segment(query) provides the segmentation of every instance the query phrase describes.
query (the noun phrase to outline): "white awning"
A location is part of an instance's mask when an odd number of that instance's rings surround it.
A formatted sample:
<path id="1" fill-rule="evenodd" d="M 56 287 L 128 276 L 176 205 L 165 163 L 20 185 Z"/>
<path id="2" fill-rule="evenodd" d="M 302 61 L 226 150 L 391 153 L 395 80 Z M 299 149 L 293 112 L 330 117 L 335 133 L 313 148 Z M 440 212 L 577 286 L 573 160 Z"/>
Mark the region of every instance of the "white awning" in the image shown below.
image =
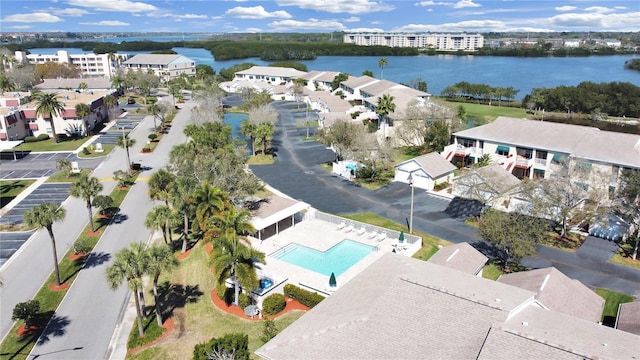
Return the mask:
<path id="1" fill-rule="evenodd" d="M 293 204 L 277 211 L 275 213 L 269 214 L 262 217 L 254 215 L 250 221 L 254 228 L 258 231 L 262 230 L 282 220 L 292 216 L 301 211 L 309 208 L 309 205 L 303 202 L 294 202 Z"/>
<path id="2" fill-rule="evenodd" d="M 23 143 L 25 141 L 21 140 L 17 140 L 15 141 L 0 141 L 0 151 L 10 150 L 14 150 L 15 147 Z"/>

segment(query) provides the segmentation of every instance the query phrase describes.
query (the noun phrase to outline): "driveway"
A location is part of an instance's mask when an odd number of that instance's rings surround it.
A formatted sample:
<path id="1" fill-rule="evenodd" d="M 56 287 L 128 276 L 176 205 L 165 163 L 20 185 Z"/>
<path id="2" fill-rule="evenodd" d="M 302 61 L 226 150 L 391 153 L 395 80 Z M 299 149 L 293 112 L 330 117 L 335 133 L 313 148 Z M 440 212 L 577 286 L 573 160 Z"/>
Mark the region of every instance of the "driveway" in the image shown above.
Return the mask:
<path id="1" fill-rule="evenodd" d="M 276 101 L 272 104 L 280 112 L 279 120 L 273 142 L 276 152 L 276 162 L 271 165 L 250 166 L 253 173 L 277 189 L 324 212 L 339 214 L 370 212 L 383 216 L 402 224 L 408 224 L 411 194 L 410 188 L 405 184 L 394 183 L 374 191 L 363 188 L 326 170 L 320 163 L 334 161 L 334 153 L 318 142 L 301 140 L 306 134 L 306 130 L 295 126 L 297 119 L 292 113 L 297 111 L 297 103 Z M 524 264 L 533 268 L 555 266 L 569 276 L 593 287 L 600 286 L 630 294 L 637 294 L 640 288 L 640 271 L 630 268 L 610 263 L 605 258 L 603 250 L 587 249 L 578 254 L 542 246 L 538 246 L 537 256 L 522 260 Z M 416 190 L 414 197 L 414 229 L 436 236 L 454 243 L 468 242 L 487 255 L 491 255 L 494 251 L 492 246 L 478 237 L 476 229 L 448 216 L 444 213 L 448 200 Z"/>

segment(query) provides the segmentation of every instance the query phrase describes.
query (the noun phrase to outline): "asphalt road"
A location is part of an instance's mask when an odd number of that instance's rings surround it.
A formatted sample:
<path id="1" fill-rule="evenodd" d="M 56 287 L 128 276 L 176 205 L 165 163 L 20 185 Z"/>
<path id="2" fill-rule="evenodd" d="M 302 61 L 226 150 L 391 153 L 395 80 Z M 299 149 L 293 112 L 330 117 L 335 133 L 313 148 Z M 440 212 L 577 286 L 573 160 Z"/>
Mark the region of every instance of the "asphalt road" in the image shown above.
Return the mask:
<path id="1" fill-rule="evenodd" d="M 110 225 L 105 232 L 90 257 L 87 266 L 80 272 L 73 285 L 56 311 L 56 316 L 60 321 L 52 322 L 44 332 L 50 336 L 43 337 L 31 353 L 33 358 L 60 359 L 99 359 L 108 358 L 113 349 L 109 347 L 115 328 L 120 322 L 130 295 L 125 282 L 117 291 L 109 290 L 105 274 L 106 269 L 112 262 L 117 251 L 128 246 L 132 242 L 148 242 L 153 233 L 144 226 L 145 215 L 155 204 L 147 198 L 147 180 L 154 171 L 164 166 L 172 145 L 186 141 L 183 129 L 190 115 L 190 110 L 193 104 L 185 104 L 172 123 L 172 128 L 152 154 L 141 154 L 140 150 L 144 146 L 149 130 L 153 128 L 153 118 L 148 116 L 130 135 L 137 140 L 135 147 L 131 151 L 132 161 L 141 163 L 147 169 L 140 174 L 139 179 L 129 192 L 121 207 L 122 222 Z M 93 174 L 97 177 L 108 177 L 124 163 L 124 150 L 119 151 L 105 161 Z"/>
<path id="2" fill-rule="evenodd" d="M 306 134 L 306 130 L 295 126 L 297 119 L 290 113 L 298 109 L 295 103 L 275 102 L 274 106 L 279 109 L 280 116 L 273 142 L 278 160 L 272 165 L 251 166 L 252 172 L 277 189 L 320 210 L 330 213 L 341 214 L 364 212 L 372 212 L 406 225 L 410 214 L 410 188 L 405 184 L 393 183 L 375 191 L 370 191 L 327 171 L 320 164 L 334 159 L 333 152 L 317 142 L 301 140 Z M 523 264 L 533 268 L 554 266 L 567 275 L 592 287 L 604 287 L 640 297 L 640 270 L 614 264 L 607 261 L 612 254 L 612 246 L 606 240 L 594 238 L 587 241 L 585 248 L 573 253 L 538 245 L 538 251 L 535 257 L 523 259 Z M 454 243 L 468 242 L 487 255 L 491 255 L 494 250 L 491 245 L 478 238 L 476 229 L 448 216 L 443 211 L 448 201 L 421 191 L 416 191 L 414 197 L 414 229 L 445 239 Z"/>

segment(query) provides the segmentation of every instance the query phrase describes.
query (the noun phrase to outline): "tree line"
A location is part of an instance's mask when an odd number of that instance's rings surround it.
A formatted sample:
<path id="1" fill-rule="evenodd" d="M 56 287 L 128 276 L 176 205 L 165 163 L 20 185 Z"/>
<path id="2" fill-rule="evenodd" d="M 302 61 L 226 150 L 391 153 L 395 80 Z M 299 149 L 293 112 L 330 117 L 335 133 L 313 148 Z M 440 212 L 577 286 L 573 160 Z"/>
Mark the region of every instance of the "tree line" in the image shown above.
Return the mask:
<path id="1" fill-rule="evenodd" d="M 621 117 L 640 117 L 640 87 L 628 82 L 617 82 L 603 83 L 583 82 L 576 86 L 561 86 L 553 88 L 536 88 L 523 98 L 523 105 L 529 109 L 544 109 L 545 111 L 558 112 L 607 115 Z"/>
<path id="2" fill-rule="evenodd" d="M 442 95 L 450 99 L 463 97 L 469 99 L 471 99 L 488 102 L 490 106 L 493 100 L 500 102 L 504 99 L 509 100 L 513 100 L 519 91 L 512 87 L 494 87 L 484 84 L 475 84 L 464 81 L 445 87 L 442 91 Z"/>

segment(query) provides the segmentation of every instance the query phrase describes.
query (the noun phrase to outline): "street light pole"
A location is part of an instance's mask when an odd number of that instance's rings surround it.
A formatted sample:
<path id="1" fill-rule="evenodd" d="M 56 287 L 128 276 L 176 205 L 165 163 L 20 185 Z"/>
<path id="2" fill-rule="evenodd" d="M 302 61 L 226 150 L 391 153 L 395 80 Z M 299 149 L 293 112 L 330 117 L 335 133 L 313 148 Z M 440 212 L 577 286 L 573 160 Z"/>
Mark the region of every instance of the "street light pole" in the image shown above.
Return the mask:
<path id="1" fill-rule="evenodd" d="M 410 173 L 409 178 L 409 185 L 411 188 L 410 210 L 409 230 L 409 233 L 412 233 L 413 229 L 413 219 L 414 199 L 414 188 L 412 175 Z"/>

